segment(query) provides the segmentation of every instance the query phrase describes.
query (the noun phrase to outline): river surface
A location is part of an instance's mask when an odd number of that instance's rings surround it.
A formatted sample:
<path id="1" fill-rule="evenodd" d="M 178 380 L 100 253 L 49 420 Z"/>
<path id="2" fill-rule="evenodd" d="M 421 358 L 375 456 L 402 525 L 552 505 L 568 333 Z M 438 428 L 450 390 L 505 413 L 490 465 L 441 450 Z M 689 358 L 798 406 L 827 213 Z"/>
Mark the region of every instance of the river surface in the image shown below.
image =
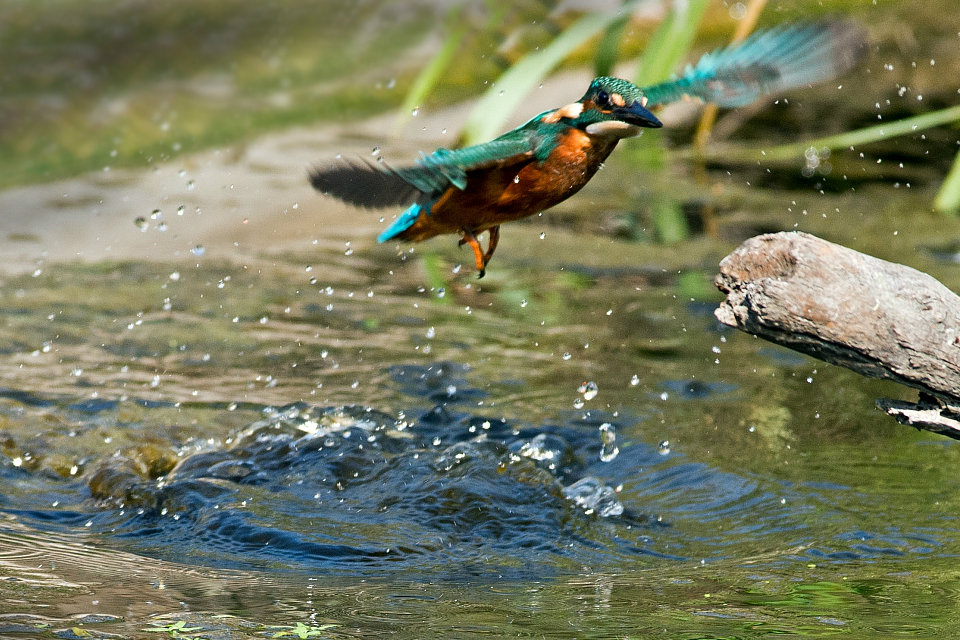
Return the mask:
<path id="1" fill-rule="evenodd" d="M 134 169 L 108 168 L 74 178 L 0 191 L 4 276 L 0 284 L 0 633 L 5 637 L 634 638 L 951 637 L 960 631 L 956 610 L 960 449 L 945 438 L 900 427 L 873 407 L 876 397 L 912 397 L 908 389 L 862 377 L 720 326 L 711 313 L 721 298 L 711 285 L 717 262 L 740 241 L 761 231 L 799 229 L 929 272 L 956 291 L 958 221 L 930 211 L 929 204 L 954 151 L 949 133 L 900 140 L 914 148 L 876 170 L 877 156 L 839 155 L 832 173 L 803 178 L 801 166 L 714 166 L 700 173 L 679 155 L 654 172 L 614 158 L 584 192 L 548 213 L 508 226 L 485 279 L 477 280 L 471 253 L 446 236 L 418 246 L 376 245 L 375 235 L 396 211 L 358 212 L 310 191 L 305 168 L 344 156 L 384 155 L 395 164 L 451 139 L 466 106 L 420 112 L 402 137 L 385 137 L 395 114 L 343 125 L 292 129 Z M 678 201 L 695 230 L 676 245 L 656 242 L 647 202 Z M 536 99 L 548 104 L 580 93 L 590 74 L 573 71 L 547 83 Z M 882 70 L 884 57 L 864 64 Z"/>

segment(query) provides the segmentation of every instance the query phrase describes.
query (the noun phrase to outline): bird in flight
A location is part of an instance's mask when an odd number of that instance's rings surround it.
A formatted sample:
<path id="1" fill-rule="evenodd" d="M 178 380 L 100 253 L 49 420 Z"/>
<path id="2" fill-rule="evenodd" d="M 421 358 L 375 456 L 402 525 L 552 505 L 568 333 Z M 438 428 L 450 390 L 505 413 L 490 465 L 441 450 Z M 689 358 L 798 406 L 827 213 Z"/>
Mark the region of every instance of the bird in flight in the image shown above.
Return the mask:
<path id="1" fill-rule="evenodd" d="M 428 155 L 422 153 L 413 166 L 394 168 L 382 164 L 342 163 L 310 170 L 309 179 L 315 189 L 365 209 L 409 205 L 377 238 L 380 243 L 392 240 L 420 242 L 441 234 L 455 234 L 473 250 L 479 277 L 483 276 L 496 248 L 502 224 L 536 214 L 566 200 L 587 184 L 621 139 L 639 135 L 643 129 L 663 126 L 651 110 L 682 98 L 696 98 L 725 107 L 742 106 L 771 93 L 826 80 L 851 68 L 859 56 L 862 40 L 859 29 L 846 21 L 787 25 L 754 34 L 743 42 L 708 53 L 678 76 L 653 86 L 639 87 L 624 79 L 604 76 L 595 78 L 579 100 L 540 114 L 491 141 L 454 150 L 440 148 Z M 484 251 L 478 236 L 487 231 L 488 246 Z"/>

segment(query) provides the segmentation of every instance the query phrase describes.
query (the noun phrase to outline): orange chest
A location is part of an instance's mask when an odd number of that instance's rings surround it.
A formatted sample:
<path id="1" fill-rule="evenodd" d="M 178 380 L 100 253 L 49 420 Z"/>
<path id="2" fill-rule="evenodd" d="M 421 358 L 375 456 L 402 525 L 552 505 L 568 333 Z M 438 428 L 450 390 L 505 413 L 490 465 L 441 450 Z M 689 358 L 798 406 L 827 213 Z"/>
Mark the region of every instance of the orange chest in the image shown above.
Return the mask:
<path id="1" fill-rule="evenodd" d="M 458 229 L 464 227 L 480 230 L 502 223 L 532 215 L 556 205 L 579 191 L 593 176 L 616 145 L 616 140 L 597 139 L 575 128 L 562 133 L 559 142 L 542 163 L 532 159 L 514 164 L 488 168 L 470 173 L 466 190 L 451 188 L 435 203 L 428 221 L 438 229 Z"/>
<path id="2" fill-rule="evenodd" d="M 556 204 L 576 193 L 592 178 L 616 145 L 616 140 L 608 141 L 595 139 L 578 129 L 572 129 L 563 133 L 559 142 L 542 163 L 532 162 L 521 169 L 514 178 L 513 182 L 504 192 L 502 198 L 505 201 L 515 200 L 519 202 L 530 201 L 536 202 L 542 209 Z"/>

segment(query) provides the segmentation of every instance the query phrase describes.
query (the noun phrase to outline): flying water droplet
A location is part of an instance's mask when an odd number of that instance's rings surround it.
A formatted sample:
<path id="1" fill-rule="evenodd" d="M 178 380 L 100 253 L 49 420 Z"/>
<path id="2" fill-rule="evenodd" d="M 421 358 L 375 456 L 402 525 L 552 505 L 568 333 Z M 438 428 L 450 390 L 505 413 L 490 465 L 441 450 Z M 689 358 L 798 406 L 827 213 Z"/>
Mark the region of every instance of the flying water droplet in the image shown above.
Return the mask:
<path id="1" fill-rule="evenodd" d="M 618 455 L 619 451 L 616 442 L 616 431 L 614 426 L 609 423 L 604 423 L 599 426 L 599 431 L 602 448 L 600 454 L 600 460 L 604 462 L 610 462 Z"/>
<path id="2" fill-rule="evenodd" d="M 596 397 L 598 393 L 598 385 L 592 381 L 588 381 L 582 383 L 578 388 L 578 392 L 582 395 L 583 399 L 589 401 Z"/>
<path id="3" fill-rule="evenodd" d="M 134 223 L 139 228 L 141 232 L 145 232 L 149 229 L 149 225 L 145 217 L 140 216 L 140 217 L 135 218 Z"/>
<path id="4" fill-rule="evenodd" d="M 667 439 L 659 443 L 658 448 L 658 453 L 664 456 L 669 454 L 671 450 L 670 447 L 670 443 Z"/>

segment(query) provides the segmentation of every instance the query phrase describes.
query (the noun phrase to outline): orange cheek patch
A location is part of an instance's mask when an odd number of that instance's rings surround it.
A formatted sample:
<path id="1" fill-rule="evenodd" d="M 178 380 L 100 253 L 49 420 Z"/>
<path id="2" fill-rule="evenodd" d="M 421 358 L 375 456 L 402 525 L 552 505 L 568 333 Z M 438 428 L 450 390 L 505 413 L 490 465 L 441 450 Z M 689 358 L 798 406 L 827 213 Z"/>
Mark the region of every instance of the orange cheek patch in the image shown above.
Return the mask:
<path id="1" fill-rule="evenodd" d="M 622 95 L 617 93 L 612 93 L 609 97 L 611 103 L 618 107 L 624 107 L 626 103 Z"/>

